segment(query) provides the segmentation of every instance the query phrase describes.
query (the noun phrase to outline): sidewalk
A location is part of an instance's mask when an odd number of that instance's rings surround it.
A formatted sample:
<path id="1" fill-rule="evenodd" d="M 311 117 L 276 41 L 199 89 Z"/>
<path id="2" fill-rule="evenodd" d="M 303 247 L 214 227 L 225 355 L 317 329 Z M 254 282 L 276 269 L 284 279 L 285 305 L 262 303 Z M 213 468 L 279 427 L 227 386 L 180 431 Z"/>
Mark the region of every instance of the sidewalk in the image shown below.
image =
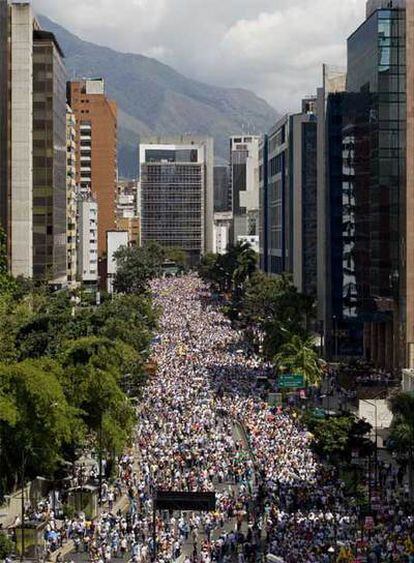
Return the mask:
<path id="1" fill-rule="evenodd" d="M 65 543 L 62 547 L 51 554 L 47 561 L 55 562 L 60 554 L 63 559 L 75 549 L 75 545 L 74 541 L 70 539 Z M 112 512 L 117 513 L 118 511 L 125 512 L 129 506 L 129 501 L 125 492 L 118 500 L 114 505 Z M 99 518 L 100 513 L 102 513 L 106 508 L 104 505 L 99 511 L 98 515 L 95 517 Z"/>

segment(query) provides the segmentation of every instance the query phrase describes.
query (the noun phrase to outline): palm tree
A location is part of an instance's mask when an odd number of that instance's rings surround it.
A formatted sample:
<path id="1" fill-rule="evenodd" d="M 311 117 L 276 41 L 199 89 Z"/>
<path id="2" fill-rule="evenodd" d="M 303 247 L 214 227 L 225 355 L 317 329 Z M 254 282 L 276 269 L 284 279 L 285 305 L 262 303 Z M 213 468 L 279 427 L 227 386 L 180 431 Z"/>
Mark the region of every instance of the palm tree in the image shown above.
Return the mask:
<path id="1" fill-rule="evenodd" d="M 235 248 L 238 250 L 239 254 L 237 258 L 237 266 L 233 273 L 233 282 L 236 289 L 244 285 L 246 281 L 255 273 L 257 265 L 257 255 L 248 243 L 240 244 Z"/>
<path id="2" fill-rule="evenodd" d="M 390 408 L 394 416 L 391 427 L 391 440 L 394 442 L 396 450 L 402 454 L 408 456 L 409 485 L 410 493 L 410 501 L 413 502 L 414 498 L 414 395 L 410 393 L 399 393 L 391 398 L 389 402 Z"/>
<path id="3" fill-rule="evenodd" d="M 292 335 L 288 341 L 280 347 L 278 354 L 274 358 L 274 362 L 277 369 L 282 372 L 285 371 L 304 376 L 305 384 L 316 386 L 320 385 L 322 377 L 322 370 L 319 358 L 314 348 L 312 340 L 308 338 L 304 340 L 298 335 Z"/>

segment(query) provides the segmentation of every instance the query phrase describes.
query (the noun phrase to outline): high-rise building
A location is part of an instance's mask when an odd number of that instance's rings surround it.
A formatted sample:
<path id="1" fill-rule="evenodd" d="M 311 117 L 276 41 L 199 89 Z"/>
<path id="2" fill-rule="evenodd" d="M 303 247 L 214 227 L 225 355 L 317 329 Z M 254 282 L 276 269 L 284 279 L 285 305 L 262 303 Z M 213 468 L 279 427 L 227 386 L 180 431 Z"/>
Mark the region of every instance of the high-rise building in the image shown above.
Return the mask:
<path id="1" fill-rule="evenodd" d="M 91 195 L 87 195 L 81 194 L 78 199 L 78 236 L 77 261 L 78 279 L 82 282 L 84 286 L 89 286 L 93 289 L 96 289 L 98 281 L 98 205 Z"/>
<path id="2" fill-rule="evenodd" d="M 1 51 L 0 64 L 0 176 L 0 212 L 1 224 L 7 234 L 9 271 L 14 275 L 31 278 L 33 274 L 33 30 L 40 28 L 34 17 L 29 3 L 18 3 L 0 0 L 0 47 Z"/>
<path id="3" fill-rule="evenodd" d="M 109 294 L 113 294 L 113 284 L 117 271 L 117 262 L 115 257 L 117 252 L 123 248 L 128 247 L 129 241 L 129 234 L 127 231 L 119 230 L 115 231 L 107 231 L 107 247 L 108 251 L 107 266 L 107 286 L 106 288 Z"/>
<path id="4" fill-rule="evenodd" d="M 7 231 L 10 231 L 9 218 L 9 175 L 10 165 L 9 142 L 9 69 L 10 65 L 9 52 L 9 7 L 6 0 L 0 0 L 0 226 Z"/>
<path id="5" fill-rule="evenodd" d="M 262 138 L 259 144 L 259 243 L 260 269 L 265 272 L 269 272 L 270 265 L 269 264 L 269 232 L 270 234 L 269 224 L 270 208 L 269 210 L 268 183 L 268 137 L 266 133 Z"/>
<path id="6" fill-rule="evenodd" d="M 67 190 L 66 194 L 67 198 L 66 206 L 67 216 L 67 271 L 68 283 L 72 286 L 76 284 L 77 278 L 77 197 L 76 172 L 76 121 L 71 109 L 68 105 L 66 108 L 66 138 L 67 160 Z"/>
<path id="7" fill-rule="evenodd" d="M 37 279 L 47 280 L 58 285 L 65 285 L 67 281 L 67 227 L 66 204 L 67 200 L 66 115 L 66 73 L 63 61 L 63 54 L 53 34 L 40 30 L 35 30 L 33 38 L 33 243 L 33 276 Z"/>
<path id="8" fill-rule="evenodd" d="M 68 83 L 68 102 L 75 116 L 76 122 L 77 156 L 76 164 L 77 172 L 76 180 L 80 187 L 80 191 L 84 193 L 91 193 L 96 201 L 99 209 L 98 242 L 99 257 L 103 257 L 106 251 L 106 232 L 116 229 L 117 170 L 117 103 L 106 98 L 104 79 L 86 79 Z"/>
<path id="9" fill-rule="evenodd" d="M 118 230 L 128 232 L 128 243 L 134 245 L 139 243 L 140 235 L 139 199 L 139 190 L 140 192 L 139 182 L 135 180 L 120 180 L 118 183 L 117 208 L 117 226 Z"/>
<path id="10" fill-rule="evenodd" d="M 331 108 L 337 112 L 337 120 L 341 125 L 341 131 L 337 131 L 336 154 L 330 149 L 328 167 L 320 172 L 326 176 L 335 159 L 341 159 L 340 185 L 327 182 L 327 191 L 320 196 L 326 200 L 331 217 L 335 214 L 339 225 L 336 231 L 329 234 L 326 276 L 335 259 L 339 270 L 329 284 L 325 283 L 325 296 L 321 290 L 321 299 L 325 298 L 321 318 L 325 323 L 325 332 L 330 332 L 329 325 L 333 326 L 334 356 L 353 352 L 348 336 L 353 326 L 360 326 L 360 344 L 365 356 L 379 366 L 389 369 L 414 368 L 414 224 L 414 110 L 414 3 L 395 0 L 372 0 L 367 3 L 367 19 L 348 39 L 348 65 L 345 92 L 331 99 Z"/>
<path id="11" fill-rule="evenodd" d="M 248 135 L 230 137 L 230 185 L 232 202 L 233 222 L 232 236 L 234 245 L 236 244 L 239 236 L 254 235 L 259 235 L 259 147 L 260 137 Z"/>
<path id="12" fill-rule="evenodd" d="M 232 204 L 230 186 L 229 167 L 224 165 L 214 166 L 214 212 L 222 213 L 223 212 L 229 212 L 232 208 Z"/>
<path id="13" fill-rule="evenodd" d="M 261 266 L 264 271 L 270 274 L 292 273 L 295 284 L 299 291 L 311 295 L 316 294 L 317 272 L 317 179 L 316 157 L 317 151 L 317 118 L 315 112 L 316 98 L 308 98 L 302 102 L 303 113 L 283 116 L 261 142 L 260 153 L 262 160 L 260 174 L 261 235 L 263 240 L 259 241 L 261 256 Z"/>
<path id="14" fill-rule="evenodd" d="M 213 245 L 213 140 L 187 137 L 169 139 L 155 138 L 142 141 L 139 150 L 141 197 L 141 244 L 154 240 L 165 246 L 179 247 L 188 253 L 190 264 L 196 264 L 204 253 L 212 251 Z"/>
<path id="15" fill-rule="evenodd" d="M 7 234 L 9 271 L 15 276 L 36 277 L 61 285 L 66 282 L 66 185 L 65 130 L 65 99 L 63 54 L 53 34 L 43 31 L 34 17 L 29 2 L 12 2 L 0 0 L 0 221 Z"/>
<path id="16" fill-rule="evenodd" d="M 323 68 L 323 85 L 318 90 L 318 128 L 317 137 L 318 150 L 317 161 L 318 189 L 317 214 L 318 218 L 317 283 L 317 294 L 318 318 L 325 351 L 326 357 L 347 356 L 362 356 L 362 327 L 356 316 L 355 302 L 356 280 L 353 272 L 355 268 L 349 246 L 351 244 L 349 216 L 354 212 L 355 203 L 351 192 L 344 188 L 343 176 L 344 172 L 343 141 L 344 118 L 348 112 L 348 106 L 358 101 L 345 94 L 346 80 L 346 70 L 339 68 L 325 66 Z"/>
<path id="17" fill-rule="evenodd" d="M 216 254 L 225 254 L 230 243 L 231 242 L 230 237 L 232 221 L 232 213 L 228 211 L 226 212 L 215 212 L 214 215 L 213 238 L 213 247 L 212 251 Z"/>

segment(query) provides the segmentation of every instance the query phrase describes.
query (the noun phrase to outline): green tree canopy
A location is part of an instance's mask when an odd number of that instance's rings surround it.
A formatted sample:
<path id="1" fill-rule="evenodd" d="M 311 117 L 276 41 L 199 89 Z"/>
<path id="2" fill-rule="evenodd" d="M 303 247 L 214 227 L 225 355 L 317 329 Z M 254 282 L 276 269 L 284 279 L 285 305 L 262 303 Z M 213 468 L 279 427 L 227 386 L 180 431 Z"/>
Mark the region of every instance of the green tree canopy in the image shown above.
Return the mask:
<path id="1" fill-rule="evenodd" d="M 366 437 L 372 428 L 369 424 L 361 420 L 356 420 L 354 416 L 350 414 L 323 418 L 317 416 L 311 411 L 307 411 L 303 417 L 303 422 L 314 437 L 313 448 L 320 455 L 339 462 L 350 463 L 353 451 L 357 451 L 362 458 L 368 455 L 373 451 L 374 444 Z"/>
<path id="2" fill-rule="evenodd" d="M 410 393 L 400 393 L 390 398 L 389 402 L 390 408 L 394 416 L 392 420 L 390 441 L 394 450 L 396 451 L 401 461 L 406 462 L 408 466 L 410 493 L 410 501 L 414 502 L 414 394 Z"/>
<path id="3" fill-rule="evenodd" d="M 178 247 L 163 247 L 164 249 L 165 259 L 175 262 L 178 268 L 185 271 L 188 267 L 188 261 L 189 261 L 187 252 L 182 249 Z"/>
<path id="4" fill-rule="evenodd" d="M 56 362 L 48 361 L 27 360 L 23 362 L 9 365 L 0 364 L 0 396 L 6 399 L 6 416 L 2 416 L 0 423 L 0 439 L 2 447 L 2 480 L 18 475 L 21 471 L 23 458 L 26 458 L 26 475 L 41 474 L 50 475 L 59 464 L 63 445 L 71 442 L 77 433 L 76 410 L 68 404 L 57 375 L 61 374 L 61 368 Z"/>
<path id="5" fill-rule="evenodd" d="M 199 268 L 199 275 L 205 282 L 210 283 L 217 289 L 222 292 L 235 292 L 240 294 L 243 289 L 246 282 L 254 273 L 257 267 L 257 256 L 248 243 L 238 243 L 235 245 L 229 245 L 225 254 L 207 254 L 202 258 Z"/>
<path id="6" fill-rule="evenodd" d="M 285 372 L 303 375 L 307 385 L 311 385 L 316 386 L 320 384 L 323 373 L 318 355 L 315 350 L 311 339 L 303 340 L 299 335 L 293 335 L 289 340 L 282 345 L 274 358 L 274 362 L 276 369 L 280 372 Z"/>
<path id="7" fill-rule="evenodd" d="M 158 276 L 161 272 L 163 262 L 165 258 L 165 250 L 155 242 L 151 242 L 143 247 L 135 246 L 122 248 L 114 255 L 117 263 L 117 272 L 114 279 L 114 289 L 116 293 L 131 294 L 140 294 L 145 293 L 148 289 L 150 280 Z"/>
<path id="8" fill-rule="evenodd" d="M 0 532 L 0 560 L 4 560 L 7 557 L 12 554 L 14 548 L 14 544 L 12 540 L 3 532 Z"/>

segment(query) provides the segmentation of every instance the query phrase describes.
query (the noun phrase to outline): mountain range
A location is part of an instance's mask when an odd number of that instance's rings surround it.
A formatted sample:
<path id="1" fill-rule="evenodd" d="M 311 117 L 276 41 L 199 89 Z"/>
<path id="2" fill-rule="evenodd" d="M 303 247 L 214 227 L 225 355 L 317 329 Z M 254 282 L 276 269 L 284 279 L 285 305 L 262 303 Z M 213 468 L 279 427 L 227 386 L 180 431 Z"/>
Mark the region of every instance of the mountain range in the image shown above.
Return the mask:
<path id="1" fill-rule="evenodd" d="M 216 161 L 228 160 L 229 136 L 241 133 L 258 134 L 266 131 L 278 116 L 277 112 L 265 101 L 246 89 L 217 87 L 187 78 L 170 67 L 152 58 L 137 54 L 123 53 L 85 41 L 44 16 L 39 16 L 40 23 L 43 28 L 54 33 L 63 50 L 69 79 L 88 77 L 104 77 L 107 95 L 119 104 L 119 174 L 124 177 L 134 178 L 137 174 L 137 150 L 140 136 L 157 134 L 162 135 L 189 134 L 214 137 Z"/>

